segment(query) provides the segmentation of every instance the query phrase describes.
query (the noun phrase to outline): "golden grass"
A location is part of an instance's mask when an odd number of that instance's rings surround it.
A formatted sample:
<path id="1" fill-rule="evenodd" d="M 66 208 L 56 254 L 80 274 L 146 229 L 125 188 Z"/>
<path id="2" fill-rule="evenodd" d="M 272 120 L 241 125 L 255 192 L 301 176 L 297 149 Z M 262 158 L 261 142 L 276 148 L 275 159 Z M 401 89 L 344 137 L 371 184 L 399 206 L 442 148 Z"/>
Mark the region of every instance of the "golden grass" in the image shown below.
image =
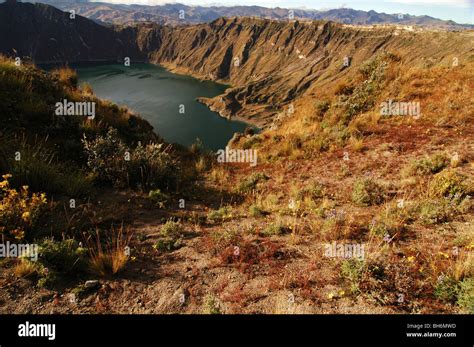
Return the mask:
<path id="1" fill-rule="evenodd" d="M 119 229 L 112 228 L 110 232 L 106 235 L 108 239 L 104 242 L 99 233 L 99 231 L 96 231 L 95 240 L 92 240 L 91 237 L 86 238 L 86 242 L 90 257 L 90 262 L 91 270 L 101 276 L 114 275 L 118 273 L 124 269 L 129 259 L 129 246 L 132 235 L 129 229 L 124 230 L 123 225 Z"/>
<path id="2" fill-rule="evenodd" d="M 349 141 L 350 146 L 353 151 L 357 152 L 361 152 L 364 148 L 364 142 L 363 138 L 361 138 L 351 137 Z"/>
<path id="3" fill-rule="evenodd" d="M 34 263 L 26 259 L 20 259 L 20 261 L 15 265 L 14 269 L 14 273 L 17 277 L 21 277 L 21 278 L 30 276 L 35 273 L 37 269 Z"/>
<path id="4" fill-rule="evenodd" d="M 51 71 L 52 74 L 57 76 L 60 81 L 66 85 L 73 88 L 77 87 L 78 76 L 76 71 L 68 67 L 59 67 L 61 68 L 56 68 Z"/>

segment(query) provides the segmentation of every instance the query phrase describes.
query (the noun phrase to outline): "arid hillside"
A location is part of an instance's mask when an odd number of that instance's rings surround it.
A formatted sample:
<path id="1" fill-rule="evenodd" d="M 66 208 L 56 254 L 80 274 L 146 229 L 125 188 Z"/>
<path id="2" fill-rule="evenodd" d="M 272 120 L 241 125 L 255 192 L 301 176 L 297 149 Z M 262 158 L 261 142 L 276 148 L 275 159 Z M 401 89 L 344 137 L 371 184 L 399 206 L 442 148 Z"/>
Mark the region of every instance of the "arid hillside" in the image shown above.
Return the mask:
<path id="1" fill-rule="evenodd" d="M 2 129 L 0 140 L 0 233 L 3 241 L 38 244 L 38 259 L 9 257 L 0 259 L 0 313 L 278 313 L 474 313 L 474 162 L 474 66 L 471 30 L 457 33 L 350 27 L 324 22 L 303 23 L 231 18 L 194 26 L 171 27 L 148 24 L 130 28 L 139 51 L 155 63 L 202 78 L 227 82 L 232 86 L 221 96 L 203 101 L 225 116 L 240 117 L 263 127 L 258 134 L 250 129 L 234 136 L 225 152 L 234 154 L 220 157 L 196 144 L 188 148 L 167 145 L 152 133 L 148 123 L 126 108 L 97 98 L 89 85 L 77 85 L 77 75 L 69 68 L 43 72 L 34 66 L 3 57 L 0 61 L 0 113 Z M 54 116 L 55 102 L 64 98 L 97 103 L 97 118 Z"/>
<path id="2" fill-rule="evenodd" d="M 236 116 L 261 126 L 269 125 L 276 114 L 285 109 L 292 100 L 305 95 L 316 95 L 323 90 L 334 87 L 339 81 L 352 78 L 359 67 L 373 56 L 385 51 L 395 52 L 405 66 L 431 66 L 439 64 L 450 66 L 456 57 L 459 61 L 473 61 L 472 41 L 474 33 L 470 31 L 457 33 L 443 32 L 412 32 L 395 28 L 375 29 L 350 28 L 330 22 L 282 22 L 256 19 L 222 18 L 211 23 L 187 27 L 160 27 L 147 32 L 138 39 L 143 51 L 147 51 L 151 62 L 163 65 L 175 71 L 191 74 L 200 78 L 209 79 L 230 83 L 232 87 L 223 95 L 203 102 L 226 117 Z"/>

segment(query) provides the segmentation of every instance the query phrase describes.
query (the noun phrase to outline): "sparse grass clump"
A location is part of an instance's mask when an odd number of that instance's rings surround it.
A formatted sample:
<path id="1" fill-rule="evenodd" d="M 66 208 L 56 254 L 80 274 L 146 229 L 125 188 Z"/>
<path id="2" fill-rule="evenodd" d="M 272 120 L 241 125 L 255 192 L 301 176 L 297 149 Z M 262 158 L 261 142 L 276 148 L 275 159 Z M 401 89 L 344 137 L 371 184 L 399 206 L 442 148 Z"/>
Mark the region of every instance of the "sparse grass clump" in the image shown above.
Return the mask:
<path id="1" fill-rule="evenodd" d="M 31 261 L 30 260 L 25 258 L 21 258 L 14 268 L 14 272 L 15 276 L 23 278 L 27 277 L 31 277 L 36 274 L 38 269 L 36 265 Z"/>
<path id="2" fill-rule="evenodd" d="M 363 260 L 357 259 L 350 259 L 344 260 L 341 264 L 341 277 L 345 279 L 349 282 L 351 291 L 354 295 L 359 292 L 359 284 L 362 279 L 362 275 L 365 264 Z"/>
<path id="3" fill-rule="evenodd" d="M 349 143 L 350 145 L 352 150 L 356 152 L 361 152 L 364 148 L 364 142 L 363 138 L 360 138 L 352 137 L 349 139 Z"/>
<path id="4" fill-rule="evenodd" d="M 149 195 L 148 193 L 148 198 L 161 208 L 164 208 L 169 198 L 169 196 L 161 191 L 160 189 L 156 189 L 154 190 L 150 190 Z"/>
<path id="5" fill-rule="evenodd" d="M 243 193 L 248 193 L 257 189 L 257 185 L 260 183 L 265 181 L 269 179 L 269 177 L 263 173 L 258 172 L 260 173 L 255 173 L 243 180 L 240 184 L 238 188 L 238 192 Z"/>
<path id="6" fill-rule="evenodd" d="M 195 163 L 195 168 L 198 173 L 202 173 L 208 171 L 211 167 L 211 162 L 208 156 L 204 154 L 200 154 L 197 159 Z"/>
<path id="7" fill-rule="evenodd" d="M 96 231 L 95 240 L 94 242 L 91 237 L 86 239 L 87 247 L 89 253 L 90 259 L 89 263 L 91 270 L 101 276 L 115 275 L 123 270 L 128 262 L 130 254 L 129 247 L 130 241 L 133 235 L 129 230 L 122 226 L 119 228 L 113 228 L 109 231 L 102 232 Z"/>
<path id="8" fill-rule="evenodd" d="M 385 193 L 383 187 L 371 179 L 358 179 L 355 183 L 353 188 L 352 195 L 352 201 L 357 204 L 363 206 L 368 206 L 381 204 L 385 198 Z"/>
<path id="9" fill-rule="evenodd" d="M 0 139 L 0 171 L 9 172 L 13 175 L 11 182 L 16 187 L 27 185 L 34 191 L 41 191 L 51 194 L 57 193 L 76 197 L 84 195 L 92 190 L 92 182 L 76 163 L 59 160 L 55 150 L 45 141 L 35 141 L 29 144 L 25 138 L 7 137 Z M 15 153 L 20 155 L 20 160 L 15 160 Z"/>
<path id="10" fill-rule="evenodd" d="M 68 67 L 64 67 L 60 68 L 57 68 L 51 71 L 52 75 L 57 77 L 61 82 L 68 86 L 72 88 L 76 88 L 77 86 L 78 80 L 78 76 L 76 71 Z"/>
<path id="11" fill-rule="evenodd" d="M 254 204 L 249 207 L 249 215 L 252 217 L 257 217 L 255 218 L 261 217 L 265 215 L 265 211 L 257 205 Z"/>
<path id="12" fill-rule="evenodd" d="M 163 252 L 170 252 L 179 248 L 182 247 L 183 243 L 182 237 L 184 232 L 184 228 L 180 222 L 175 222 L 170 220 L 165 223 L 160 231 L 161 237 L 152 247 Z"/>
<path id="13" fill-rule="evenodd" d="M 438 279 L 437 283 L 434 290 L 434 293 L 437 298 L 441 300 L 451 302 L 455 302 L 460 289 L 460 282 L 455 279 L 449 276 L 445 275 L 441 275 Z"/>
<path id="14" fill-rule="evenodd" d="M 268 225 L 262 230 L 262 234 L 266 236 L 269 236 L 282 235 L 288 232 L 289 229 L 280 221 L 275 222 Z"/>
<path id="15" fill-rule="evenodd" d="M 208 314 L 222 314 L 219 301 L 217 299 L 214 295 L 208 295 L 204 298 L 204 302 L 203 313 Z"/>
<path id="16" fill-rule="evenodd" d="M 452 219 L 455 211 L 455 206 L 446 199 L 437 199 L 435 200 L 429 200 L 422 203 L 420 207 L 419 216 L 420 220 L 425 224 L 437 224 L 446 222 Z"/>
<path id="17" fill-rule="evenodd" d="M 317 182 L 313 182 L 303 188 L 296 193 L 296 199 L 298 200 L 302 200 L 307 197 L 314 201 L 323 198 L 324 194 L 324 187 L 321 183 Z"/>
<path id="18" fill-rule="evenodd" d="M 474 278 L 473 277 L 465 279 L 461 282 L 458 295 L 458 305 L 465 310 L 468 314 L 474 314 Z"/>
<path id="19" fill-rule="evenodd" d="M 232 210 L 230 206 L 224 206 L 216 210 L 210 211 L 207 216 L 207 217 L 210 221 L 217 222 L 221 222 L 232 217 Z"/>

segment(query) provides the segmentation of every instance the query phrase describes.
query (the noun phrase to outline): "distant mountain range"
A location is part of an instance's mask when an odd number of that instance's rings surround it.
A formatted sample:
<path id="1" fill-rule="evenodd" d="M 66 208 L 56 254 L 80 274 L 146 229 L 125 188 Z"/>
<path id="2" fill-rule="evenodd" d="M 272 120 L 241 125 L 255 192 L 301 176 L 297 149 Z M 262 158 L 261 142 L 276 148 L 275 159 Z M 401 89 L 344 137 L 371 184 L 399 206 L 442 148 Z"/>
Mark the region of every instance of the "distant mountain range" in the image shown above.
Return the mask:
<path id="1" fill-rule="evenodd" d="M 90 2 L 86 0 L 44 0 L 39 2 L 49 4 L 64 11 L 74 10 L 78 14 L 98 22 L 121 24 L 133 22 L 154 22 L 162 24 L 192 24 L 210 22 L 220 17 L 258 17 L 272 19 L 284 20 L 289 18 L 290 9 L 278 8 L 269 8 L 257 6 L 189 6 L 181 4 L 169 4 L 152 6 L 115 4 L 98 2 Z M 406 14 L 388 14 L 372 11 L 364 11 L 347 8 L 339 8 L 325 11 L 298 9 L 291 9 L 295 19 L 323 20 L 329 20 L 345 24 L 360 25 L 387 24 L 416 25 L 423 26 L 440 27 L 448 29 L 474 28 L 474 25 L 458 24 L 450 20 L 443 20 L 427 16 L 414 16 Z"/>

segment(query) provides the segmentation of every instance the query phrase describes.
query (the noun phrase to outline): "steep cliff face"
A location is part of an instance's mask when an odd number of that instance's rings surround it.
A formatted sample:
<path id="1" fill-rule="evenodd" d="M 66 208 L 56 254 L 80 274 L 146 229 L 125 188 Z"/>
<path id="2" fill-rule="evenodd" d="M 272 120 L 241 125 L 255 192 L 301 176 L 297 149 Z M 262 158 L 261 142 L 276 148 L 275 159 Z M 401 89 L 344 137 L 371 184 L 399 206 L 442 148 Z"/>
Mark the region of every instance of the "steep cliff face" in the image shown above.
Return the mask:
<path id="1" fill-rule="evenodd" d="M 376 28 L 350 27 L 330 22 L 316 21 L 279 21 L 251 18 L 220 18 L 210 23 L 175 27 L 149 23 L 125 27 L 106 27 L 80 16 L 70 19 L 69 14 L 47 5 L 37 4 L 0 4 L 0 52 L 15 56 L 29 56 L 36 62 L 59 61 L 66 62 L 89 61 L 120 61 L 129 56 L 133 62 L 148 60 L 153 63 L 162 65 L 176 72 L 189 74 L 202 79 L 210 79 L 232 85 L 223 95 L 211 99 L 201 98 L 202 102 L 225 117 L 236 117 L 264 127 L 270 124 L 276 115 L 289 107 L 296 99 L 309 95 L 317 99 L 319 91 L 333 88 L 342 81 L 350 80 L 364 63 L 380 52 L 385 51 L 395 52 L 407 69 L 414 65 L 452 64 L 453 59 L 461 60 L 472 55 L 473 31 L 455 32 L 413 31 L 395 28 Z"/>
<path id="2" fill-rule="evenodd" d="M 28 57 L 37 62 L 63 62 L 120 60 L 127 56 L 134 60 L 145 58 L 138 48 L 135 35 L 133 29 L 127 28 L 116 31 L 77 15 L 72 19 L 69 12 L 63 12 L 51 6 L 42 4 L 18 3 L 2 3 L 0 7 L 0 52 L 10 55 L 21 57 Z"/>
<path id="3" fill-rule="evenodd" d="M 211 23 L 192 26 L 172 27 L 159 26 L 142 33 L 141 48 L 148 53 L 151 62 L 165 66 L 173 71 L 190 74 L 200 78 L 224 82 L 233 85 L 225 94 L 212 99 L 201 99 L 212 109 L 227 117 L 239 117 L 262 126 L 268 125 L 275 115 L 295 99 L 306 94 L 317 94 L 321 88 L 327 88 L 354 74 L 363 63 L 377 53 L 385 50 L 397 52 L 406 66 L 437 63 L 442 61 L 451 64 L 453 57 L 460 57 L 473 52 L 469 45 L 473 33 L 447 33 L 399 31 L 395 28 L 379 29 L 350 28 L 330 22 L 288 22 L 241 18 L 221 18 Z"/>

